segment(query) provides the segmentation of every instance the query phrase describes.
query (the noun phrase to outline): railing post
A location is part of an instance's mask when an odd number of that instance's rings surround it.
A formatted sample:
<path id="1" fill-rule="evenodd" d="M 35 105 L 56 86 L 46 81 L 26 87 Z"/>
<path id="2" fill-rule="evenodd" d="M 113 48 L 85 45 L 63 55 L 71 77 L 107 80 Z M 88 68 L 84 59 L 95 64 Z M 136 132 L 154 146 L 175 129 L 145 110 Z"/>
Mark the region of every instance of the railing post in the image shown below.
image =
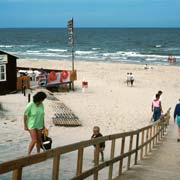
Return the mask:
<path id="1" fill-rule="evenodd" d="M 163 137 L 163 121 L 160 122 L 161 132 L 161 141 Z"/>
<path id="2" fill-rule="evenodd" d="M 133 133 L 130 137 L 129 148 L 129 153 L 132 149 L 133 139 Z M 131 161 L 131 155 L 129 155 L 128 158 L 127 166 L 127 170 L 129 170 Z"/>
<path id="3" fill-rule="evenodd" d="M 115 147 L 115 139 L 113 139 L 111 145 L 111 150 L 110 159 L 111 161 L 114 157 Z M 112 180 L 113 168 L 113 164 L 114 163 L 110 164 L 109 169 L 109 173 L 108 180 Z"/>
<path id="4" fill-rule="evenodd" d="M 162 140 L 161 139 L 161 125 L 159 121 L 158 126 L 158 141 Z"/>
<path id="5" fill-rule="evenodd" d="M 162 124 L 163 128 L 162 126 L 163 130 L 163 134 L 162 134 L 164 137 L 165 133 L 165 120 L 163 118 Z"/>
<path id="6" fill-rule="evenodd" d="M 144 130 L 142 131 L 141 140 L 141 145 L 145 144 L 144 143 Z M 141 148 L 140 158 L 142 161 L 143 157 L 143 151 L 144 147 Z"/>
<path id="7" fill-rule="evenodd" d="M 136 147 L 135 160 L 135 166 L 137 164 L 138 158 L 138 154 L 139 140 L 139 132 L 140 134 L 139 130 L 137 133 L 136 140 Z"/>
<path id="8" fill-rule="evenodd" d="M 56 155 L 55 157 L 54 155 L 53 164 L 52 176 L 52 180 L 58 180 L 59 176 L 59 169 L 60 155 Z"/>
<path id="9" fill-rule="evenodd" d="M 149 137 L 149 127 L 146 131 L 146 141 L 144 142 L 147 142 Z M 145 154 L 147 157 L 148 153 L 148 144 L 146 144 L 145 149 Z"/>
<path id="10" fill-rule="evenodd" d="M 154 136 L 153 141 L 153 148 L 155 145 L 155 137 L 156 139 L 155 134 L 155 126 L 153 126 L 153 138 Z"/>
<path id="11" fill-rule="evenodd" d="M 76 174 L 78 176 L 82 174 L 83 160 L 83 148 L 80 148 L 78 151 L 77 165 Z"/>
<path id="12" fill-rule="evenodd" d="M 22 168 L 18 168 L 20 169 L 17 169 L 13 171 L 12 180 L 21 180 L 22 178 Z"/>
<path id="13" fill-rule="evenodd" d="M 121 156 L 124 152 L 125 144 L 125 137 L 123 137 L 121 143 L 121 150 L 120 154 Z M 119 168 L 119 177 L 122 173 L 123 163 L 123 158 L 121 161 L 120 159 Z"/>
<path id="14" fill-rule="evenodd" d="M 158 131 L 159 132 L 158 124 L 156 124 L 155 128 L 156 126 L 155 130 L 156 128 L 156 145 L 158 143 L 159 137 Z"/>
<path id="15" fill-rule="evenodd" d="M 98 166 L 99 164 L 99 148 L 100 150 L 99 144 L 97 144 L 95 149 L 94 160 L 94 166 Z M 98 180 L 98 170 L 96 170 L 94 174 L 94 176 L 93 180 Z"/>
<path id="16" fill-rule="evenodd" d="M 151 139 L 149 145 L 149 152 L 151 152 L 152 148 L 152 141 Z M 150 139 L 152 138 L 152 126 L 150 129 Z"/>

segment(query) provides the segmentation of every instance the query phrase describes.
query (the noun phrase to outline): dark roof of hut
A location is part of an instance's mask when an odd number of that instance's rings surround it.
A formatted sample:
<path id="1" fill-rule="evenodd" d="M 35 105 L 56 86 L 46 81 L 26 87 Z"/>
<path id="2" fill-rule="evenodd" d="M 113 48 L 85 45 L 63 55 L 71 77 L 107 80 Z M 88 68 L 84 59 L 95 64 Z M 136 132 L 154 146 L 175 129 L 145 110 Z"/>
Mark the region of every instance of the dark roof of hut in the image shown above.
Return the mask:
<path id="1" fill-rule="evenodd" d="M 15 58 L 18 59 L 18 57 L 10 54 L 6 52 L 0 50 L 0 54 L 7 54 L 7 55 Z"/>

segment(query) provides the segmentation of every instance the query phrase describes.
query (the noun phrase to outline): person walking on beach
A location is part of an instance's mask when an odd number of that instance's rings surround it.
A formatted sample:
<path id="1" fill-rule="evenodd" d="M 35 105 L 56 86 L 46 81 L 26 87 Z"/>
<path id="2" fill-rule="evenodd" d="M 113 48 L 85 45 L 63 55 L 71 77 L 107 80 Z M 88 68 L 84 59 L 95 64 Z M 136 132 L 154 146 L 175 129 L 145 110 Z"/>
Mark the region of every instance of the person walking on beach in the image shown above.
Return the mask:
<path id="1" fill-rule="evenodd" d="M 179 98 L 179 103 L 177 104 L 176 105 L 174 112 L 174 124 L 177 120 L 178 132 L 178 136 L 177 141 L 180 142 L 180 100 Z"/>
<path id="2" fill-rule="evenodd" d="M 152 105 L 153 119 L 155 121 L 159 120 L 161 116 L 161 114 L 163 111 L 162 110 L 161 101 L 158 99 L 160 99 L 160 95 L 158 94 L 156 94 L 156 99 L 153 100 Z"/>
<path id="3" fill-rule="evenodd" d="M 130 73 L 130 78 L 131 88 L 133 85 L 134 81 L 134 77 L 132 73 Z"/>
<path id="4" fill-rule="evenodd" d="M 127 81 L 127 87 L 129 85 L 130 81 L 130 73 L 127 73 L 127 78 L 126 83 Z"/>
<path id="5" fill-rule="evenodd" d="M 47 96 L 46 95 L 44 92 L 37 92 L 33 97 L 33 101 L 30 102 L 26 107 L 24 113 L 24 130 L 28 131 L 29 132 L 31 137 L 31 141 L 28 148 L 28 155 L 30 155 L 30 154 L 36 144 L 37 153 L 40 153 L 40 146 L 42 141 L 41 138 L 42 131 L 45 127 L 44 122 L 44 107 L 43 103 L 42 103 Z"/>
<path id="6" fill-rule="evenodd" d="M 93 139 L 98 138 L 103 136 L 100 132 L 100 128 L 98 126 L 94 126 L 93 131 L 93 135 L 92 133 L 91 139 Z M 104 152 L 103 152 L 105 148 L 105 142 L 101 142 L 103 143 L 100 143 L 99 151 L 101 155 L 101 160 L 104 161 Z M 95 149 L 94 151 L 94 160 L 95 158 Z M 96 145 L 93 146 L 96 147 Z"/>

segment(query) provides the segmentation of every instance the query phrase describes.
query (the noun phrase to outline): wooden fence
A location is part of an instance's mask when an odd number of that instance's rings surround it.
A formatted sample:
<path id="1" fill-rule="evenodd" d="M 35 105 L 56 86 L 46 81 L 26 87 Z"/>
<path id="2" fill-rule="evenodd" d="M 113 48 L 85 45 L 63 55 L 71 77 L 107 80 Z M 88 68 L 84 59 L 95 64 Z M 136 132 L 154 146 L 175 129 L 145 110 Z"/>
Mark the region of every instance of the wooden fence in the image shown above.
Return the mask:
<path id="1" fill-rule="evenodd" d="M 0 174 L 1 174 L 13 171 L 12 176 L 12 180 L 21 180 L 22 178 L 23 167 L 29 166 L 35 164 L 45 161 L 50 158 L 53 158 L 52 180 L 56 180 L 60 179 L 59 174 L 60 156 L 70 152 L 77 151 L 77 162 L 75 176 L 70 180 L 79 180 L 84 179 L 92 175 L 94 180 L 98 180 L 98 172 L 104 168 L 109 167 L 108 177 L 103 179 L 113 180 L 113 167 L 114 163 L 119 163 L 119 173 L 115 176 L 119 177 L 123 171 L 123 164 L 126 163 L 126 167 L 127 171 L 134 163 L 136 165 L 139 159 L 142 160 L 144 156 L 148 155 L 148 154 L 157 143 L 162 139 L 165 134 L 168 124 L 169 126 L 170 112 L 170 108 L 162 119 L 157 122 L 153 124 L 140 129 L 134 131 L 116 134 L 106 136 L 92 140 L 83 141 L 81 142 L 56 148 L 42 153 L 24 157 L 6 162 L 0 164 Z M 94 161 L 94 167 L 87 170 L 83 171 L 83 153 L 85 148 L 93 145 L 96 145 Z M 104 162 L 99 163 L 99 144 L 106 141 L 111 141 L 111 146 L 110 159 Z M 115 146 L 118 139 L 121 143 L 121 147 L 119 150 L 119 155 L 115 157 Z M 128 150 L 129 151 L 125 152 L 125 147 L 128 143 Z M 132 159 L 132 155 L 134 155 L 135 159 Z M 128 160 L 125 163 L 125 157 Z M 129 141 L 126 141 L 128 137 Z M 133 148 L 133 143 L 135 145 Z"/>

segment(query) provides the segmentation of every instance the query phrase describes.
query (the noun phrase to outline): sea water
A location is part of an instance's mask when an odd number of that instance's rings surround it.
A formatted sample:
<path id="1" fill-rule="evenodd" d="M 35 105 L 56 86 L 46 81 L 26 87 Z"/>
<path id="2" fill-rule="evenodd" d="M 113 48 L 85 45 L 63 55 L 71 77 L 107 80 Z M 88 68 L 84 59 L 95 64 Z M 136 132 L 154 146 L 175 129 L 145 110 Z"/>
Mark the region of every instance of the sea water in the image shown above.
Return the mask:
<path id="1" fill-rule="evenodd" d="M 75 59 L 89 61 L 101 61 L 120 62 L 144 64 L 168 64 L 167 59 L 169 55 L 175 56 L 177 61 L 177 65 L 180 65 L 180 28 L 74 28 L 75 45 L 74 47 Z M 61 60 L 64 59 L 71 60 L 71 48 L 68 42 L 68 33 L 67 28 L 15 28 L 7 29 L 0 29 L 0 50 L 8 52 L 20 58 L 30 58 L 37 59 L 35 58 L 48 59 L 57 59 Z"/>

